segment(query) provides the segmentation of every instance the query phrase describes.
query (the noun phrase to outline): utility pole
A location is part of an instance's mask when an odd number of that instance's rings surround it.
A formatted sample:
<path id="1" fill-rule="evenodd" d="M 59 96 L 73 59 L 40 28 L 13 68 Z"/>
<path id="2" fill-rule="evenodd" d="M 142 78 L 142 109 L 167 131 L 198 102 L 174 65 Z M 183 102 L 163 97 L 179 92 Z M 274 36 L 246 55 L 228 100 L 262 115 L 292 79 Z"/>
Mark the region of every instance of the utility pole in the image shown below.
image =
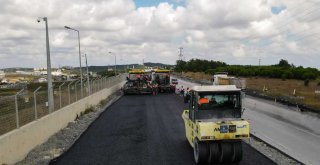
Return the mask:
<path id="1" fill-rule="evenodd" d="M 44 18 L 38 18 L 38 23 L 39 23 L 41 19 L 45 22 L 46 34 L 46 44 L 47 62 L 47 73 L 48 93 L 48 107 L 49 113 L 53 112 L 54 108 L 53 88 L 52 81 L 51 65 L 50 54 L 49 38 L 48 29 L 48 21 L 47 17 L 42 17 Z"/>
<path id="2" fill-rule="evenodd" d="M 183 59 L 183 54 L 182 53 L 183 47 L 180 47 L 179 50 L 179 61 L 182 61 Z"/>
<path id="3" fill-rule="evenodd" d="M 259 59 L 259 67 L 261 64 L 261 59 Z"/>
<path id="4" fill-rule="evenodd" d="M 90 83 L 89 74 L 87 60 L 87 56 L 85 53 L 85 58 L 86 62 L 85 60 L 86 65 L 87 77 L 87 84 L 88 88 L 87 86 L 89 95 L 91 94 L 90 89 Z"/>
<path id="5" fill-rule="evenodd" d="M 72 28 L 68 26 L 63 26 L 67 29 L 72 30 L 77 32 L 78 36 L 78 41 L 79 57 L 80 71 L 80 75 L 81 91 L 81 98 L 83 98 L 83 83 L 82 79 L 83 81 L 82 67 L 81 58 L 80 43 L 80 34 L 79 30 Z"/>

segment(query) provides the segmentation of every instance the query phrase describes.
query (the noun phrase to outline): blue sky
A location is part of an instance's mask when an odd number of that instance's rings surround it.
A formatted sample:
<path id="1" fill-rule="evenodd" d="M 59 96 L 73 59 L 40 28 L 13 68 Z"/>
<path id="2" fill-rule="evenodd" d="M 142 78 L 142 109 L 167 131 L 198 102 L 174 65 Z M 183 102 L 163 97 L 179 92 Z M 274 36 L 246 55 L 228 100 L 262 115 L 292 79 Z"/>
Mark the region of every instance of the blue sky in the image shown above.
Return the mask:
<path id="1" fill-rule="evenodd" d="M 282 11 L 286 9 L 286 6 L 275 6 L 271 7 L 271 9 L 272 13 L 277 15 L 278 14 L 282 12 Z"/>
<path id="2" fill-rule="evenodd" d="M 185 4 L 185 0 L 134 0 L 135 3 L 137 8 L 139 7 L 143 7 L 158 6 L 159 3 L 163 2 L 167 2 L 174 5 L 176 8 L 176 6 L 180 6 Z"/>

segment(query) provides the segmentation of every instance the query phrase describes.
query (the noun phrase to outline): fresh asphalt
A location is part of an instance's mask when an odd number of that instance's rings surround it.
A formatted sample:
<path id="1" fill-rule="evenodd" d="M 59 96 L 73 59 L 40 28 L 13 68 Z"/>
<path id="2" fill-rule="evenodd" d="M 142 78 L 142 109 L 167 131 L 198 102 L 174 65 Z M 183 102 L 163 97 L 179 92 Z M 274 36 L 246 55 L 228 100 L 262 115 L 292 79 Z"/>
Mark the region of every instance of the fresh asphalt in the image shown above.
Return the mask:
<path id="1" fill-rule="evenodd" d="M 148 95 L 128 95 L 121 98 L 107 109 L 82 135 L 69 150 L 55 160 L 51 161 L 51 164 L 59 164 L 63 165 L 70 164 L 82 164 L 135 165 L 181 165 L 194 164 L 193 151 L 189 145 L 185 137 L 184 126 L 181 116 L 183 110 L 185 106 L 181 97 L 174 94 L 160 94 L 156 96 Z M 266 157 L 245 143 L 243 143 L 243 160 L 238 164 L 243 165 L 254 165 L 261 164 L 266 165 L 274 163 Z"/>

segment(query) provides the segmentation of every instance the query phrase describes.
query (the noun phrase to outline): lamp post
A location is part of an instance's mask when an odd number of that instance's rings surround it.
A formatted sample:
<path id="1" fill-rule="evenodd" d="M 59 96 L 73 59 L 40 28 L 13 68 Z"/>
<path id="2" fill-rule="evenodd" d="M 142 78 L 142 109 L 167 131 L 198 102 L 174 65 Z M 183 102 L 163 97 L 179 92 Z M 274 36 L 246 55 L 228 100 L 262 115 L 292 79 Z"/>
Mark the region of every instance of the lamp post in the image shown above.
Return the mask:
<path id="1" fill-rule="evenodd" d="M 116 75 L 116 55 L 114 53 L 110 52 L 109 53 L 109 54 L 114 55 L 115 59 L 115 77 Z"/>
<path id="2" fill-rule="evenodd" d="M 79 30 L 66 26 L 63 26 L 67 29 L 72 30 L 77 32 L 78 34 L 78 40 L 79 52 L 79 56 L 80 70 L 80 76 L 81 90 L 81 97 L 83 97 L 83 80 L 82 82 L 83 77 L 82 72 L 81 59 L 80 44 L 80 37 Z"/>
<path id="3" fill-rule="evenodd" d="M 87 56 L 85 53 L 85 58 L 86 68 L 87 76 L 87 80 L 88 92 L 90 96 L 90 83 L 89 74 L 87 60 Z"/>
<path id="4" fill-rule="evenodd" d="M 41 17 L 37 19 L 38 24 L 42 19 L 45 23 L 46 31 L 46 44 L 47 62 L 47 73 L 48 93 L 48 108 L 50 114 L 54 109 L 54 101 L 53 94 L 52 77 L 51 68 L 50 51 L 49 41 L 48 26 L 48 21 L 47 17 Z"/>

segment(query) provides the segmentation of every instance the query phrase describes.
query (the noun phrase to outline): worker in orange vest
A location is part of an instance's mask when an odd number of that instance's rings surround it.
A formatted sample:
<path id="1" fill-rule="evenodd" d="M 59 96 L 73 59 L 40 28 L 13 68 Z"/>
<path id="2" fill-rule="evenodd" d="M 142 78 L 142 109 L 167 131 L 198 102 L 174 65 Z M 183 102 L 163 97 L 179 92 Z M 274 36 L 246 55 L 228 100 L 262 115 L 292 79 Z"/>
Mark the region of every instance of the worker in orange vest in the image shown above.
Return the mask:
<path id="1" fill-rule="evenodd" d="M 204 96 L 200 96 L 200 100 L 199 98 L 198 103 L 199 105 L 204 104 L 208 104 L 209 103 L 209 99 L 207 98 L 202 97 Z"/>

